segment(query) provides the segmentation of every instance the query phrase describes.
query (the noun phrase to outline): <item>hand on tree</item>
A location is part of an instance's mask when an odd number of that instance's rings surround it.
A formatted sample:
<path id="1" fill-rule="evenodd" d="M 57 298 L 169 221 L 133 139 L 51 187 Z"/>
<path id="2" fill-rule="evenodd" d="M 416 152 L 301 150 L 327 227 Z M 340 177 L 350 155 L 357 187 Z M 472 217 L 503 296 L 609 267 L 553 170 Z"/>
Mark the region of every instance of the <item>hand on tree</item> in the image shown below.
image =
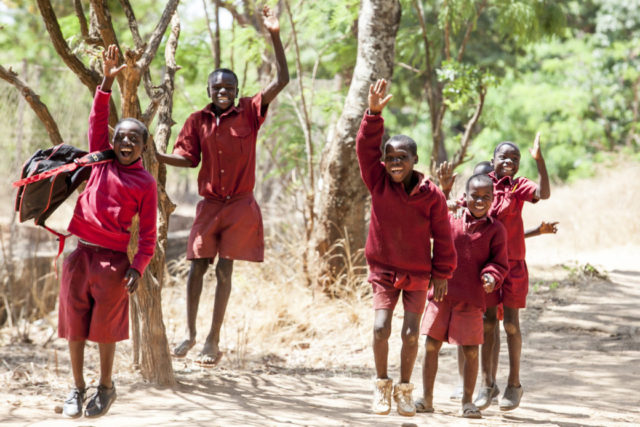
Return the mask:
<path id="1" fill-rule="evenodd" d="M 378 79 L 375 84 L 370 85 L 368 97 L 369 111 L 370 114 L 380 114 L 381 112 L 390 100 L 394 96 L 390 94 L 385 96 L 386 92 L 387 85 L 387 81 L 384 79 Z"/>

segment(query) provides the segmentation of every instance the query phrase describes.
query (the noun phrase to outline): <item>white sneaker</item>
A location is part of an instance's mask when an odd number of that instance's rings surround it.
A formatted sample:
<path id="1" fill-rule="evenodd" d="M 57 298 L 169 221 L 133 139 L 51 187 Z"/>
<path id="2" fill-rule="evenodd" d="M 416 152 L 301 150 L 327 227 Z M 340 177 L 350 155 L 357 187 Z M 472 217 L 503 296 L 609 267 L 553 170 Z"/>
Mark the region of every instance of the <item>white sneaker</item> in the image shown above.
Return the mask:
<path id="1" fill-rule="evenodd" d="M 374 378 L 373 384 L 374 392 L 373 400 L 372 405 L 372 413 L 380 415 L 385 415 L 389 414 L 391 407 L 391 402 L 392 380 L 387 378 L 387 379 Z"/>
<path id="2" fill-rule="evenodd" d="M 393 395 L 395 401 L 397 405 L 397 410 L 400 415 L 407 416 L 414 416 L 416 413 L 416 409 L 415 405 L 413 401 L 412 394 L 414 388 L 413 384 L 409 383 L 400 383 L 395 385 Z"/>

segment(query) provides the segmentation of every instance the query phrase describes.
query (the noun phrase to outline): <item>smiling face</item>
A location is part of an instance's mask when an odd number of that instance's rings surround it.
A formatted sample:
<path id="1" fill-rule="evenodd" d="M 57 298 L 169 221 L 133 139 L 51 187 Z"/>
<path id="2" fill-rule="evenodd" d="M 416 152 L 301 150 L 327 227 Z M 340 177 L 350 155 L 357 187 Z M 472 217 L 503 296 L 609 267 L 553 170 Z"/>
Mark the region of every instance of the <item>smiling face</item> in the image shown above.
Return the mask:
<path id="1" fill-rule="evenodd" d="M 385 146 L 384 161 L 386 171 L 395 183 L 403 183 L 407 187 L 410 185 L 414 166 L 417 162 L 418 158 L 411 146 L 407 141 L 390 139 Z"/>
<path id="2" fill-rule="evenodd" d="M 467 184 L 466 198 L 466 202 L 469 212 L 476 218 L 482 218 L 487 214 L 492 204 L 493 198 L 493 184 L 490 178 L 486 175 L 485 175 L 471 177 Z"/>
<path id="3" fill-rule="evenodd" d="M 238 93 L 237 80 L 233 74 L 229 72 L 220 71 L 212 73 L 208 81 L 207 92 L 212 102 L 220 111 L 224 111 L 233 106 L 236 97 Z"/>
<path id="4" fill-rule="evenodd" d="M 133 163 L 139 159 L 145 147 L 145 132 L 141 125 L 135 122 L 125 119 L 117 125 L 114 133 L 113 142 L 114 151 L 117 159 L 121 164 L 128 165 Z"/>
<path id="5" fill-rule="evenodd" d="M 501 143 L 494 153 L 494 157 L 492 163 L 495 173 L 498 178 L 501 178 L 505 176 L 514 177 L 518 171 L 521 155 L 519 149 L 514 145 L 510 143 Z"/>

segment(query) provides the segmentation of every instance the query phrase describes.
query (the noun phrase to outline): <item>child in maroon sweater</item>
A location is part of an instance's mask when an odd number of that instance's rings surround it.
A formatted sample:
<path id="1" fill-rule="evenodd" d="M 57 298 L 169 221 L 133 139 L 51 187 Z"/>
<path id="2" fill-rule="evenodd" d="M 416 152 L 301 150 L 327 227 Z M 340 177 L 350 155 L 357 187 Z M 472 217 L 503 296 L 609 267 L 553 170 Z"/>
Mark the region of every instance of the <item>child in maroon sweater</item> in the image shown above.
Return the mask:
<path id="1" fill-rule="evenodd" d="M 112 44 L 103 54 L 104 77 L 101 86 L 97 88 L 89 121 L 89 151 L 101 151 L 113 148 L 116 157 L 114 161 L 93 166 L 87 186 L 78 199 L 68 230 L 79 238 L 78 248 L 64 261 L 59 300 L 59 336 L 69 341 L 70 357 L 75 386 L 64 403 L 63 415 L 74 418 L 81 415 L 86 393 L 86 386 L 83 374 L 83 358 L 86 339 L 98 343 L 100 358 L 100 381 L 96 392 L 90 400 L 83 414 L 88 417 L 97 417 L 105 414 L 116 397 L 115 386 L 111 378 L 116 342 L 128 338 L 128 294 L 136 290 L 138 281 L 153 256 L 156 243 L 156 225 L 157 193 L 155 180 L 143 167 L 141 157 L 148 135 L 147 127 L 136 119 L 126 118 L 116 124 L 111 148 L 108 125 L 110 90 L 115 77 L 126 65 L 118 66 L 118 49 Z M 130 265 L 127 253 L 132 217 L 139 214 L 139 228 L 138 249 Z"/>
<path id="2" fill-rule="evenodd" d="M 438 363 L 438 353 L 444 340 L 462 346 L 464 357 L 464 390 L 462 400 L 462 416 L 468 418 L 479 418 L 482 414 L 471 401 L 478 371 L 478 345 L 483 343 L 483 322 L 482 317 L 485 310 L 485 293 L 489 293 L 499 287 L 508 270 L 506 238 L 506 232 L 501 223 L 487 216 L 493 200 L 493 183 L 487 175 L 477 174 L 469 179 L 466 186 L 466 208 L 460 217 L 449 215 L 458 261 L 458 266 L 448 284 L 448 292 L 442 301 L 434 300 L 434 292 L 429 292 L 429 304 L 422 323 L 421 332 L 427 335 L 426 348 L 423 370 L 424 397 L 416 402 L 417 412 L 433 412 L 433 389 Z"/>
<path id="3" fill-rule="evenodd" d="M 383 149 L 384 162 L 380 161 L 380 149 L 384 130 L 381 112 L 392 96 L 385 96 L 387 82 L 382 79 L 370 86 L 368 100 L 369 108 L 363 118 L 356 140 L 356 148 L 362 178 L 371 195 L 371 218 L 365 253 L 370 271 L 368 279 L 373 287 L 375 312 L 373 346 L 377 377 L 374 381 L 373 413 L 388 414 L 391 406 L 392 381 L 387 374 L 388 339 L 390 335 L 393 310 L 401 293 L 405 312 L 401 335 L 402 339 L 400 383 L 394 387 L 393 394 L 398 406 L 398 413 L 407 416 L 415 415 L 410 379 L 418 348 L 419 323 L 426 301 L 427 289 L 433 285 L 436 299 L 441 300 L 447 292 L 447 282 L 456 266 L 456 256 L 447 215 L 446 201 L 441 191 L 423 175 L 412 168 L 418 160 L 416 143 L 410 138 L 402 135 L 393 137 L 386 142 Z M 434 241 L 432 256 L 430 238 Z"/>

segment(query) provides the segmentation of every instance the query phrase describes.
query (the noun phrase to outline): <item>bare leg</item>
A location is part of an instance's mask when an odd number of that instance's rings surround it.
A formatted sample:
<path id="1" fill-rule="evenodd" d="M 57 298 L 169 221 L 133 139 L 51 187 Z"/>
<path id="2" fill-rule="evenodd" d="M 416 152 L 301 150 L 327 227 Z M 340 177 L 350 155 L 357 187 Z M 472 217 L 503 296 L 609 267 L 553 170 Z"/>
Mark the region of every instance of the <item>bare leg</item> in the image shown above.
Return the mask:
<path id="1" fill-rule="evenodd" d="M 377 309 L 375 312 L 373 340 L 373 348 L 376 371 L 377 378 L 384 379 L 388 378 L 387 366 L 388 356 L 388 341 L 391 331 L 391 325 L 393 310 Z"/>
<path id="2" fill-rule="evenodd" d="M 69 341 L 70 360 L 72 368 L 72 372 L 74 380 L 75 387 L 81 390 L 85 389 L 86 385 L 83 375 L 83 367 L 84 355 L 85 341 L 84 340 L 80 341 Z"/>
<path id="3" fill-rule="evenodd" d="M 504 328 L 507 335 L 507 340 L 509 355 L 509 362 L 510 368 L 508 380 L 508 386 L 519 388 L 520 384 L 520 378 L 519 376 L 522 340 L 519 322 L 519 309 L 505 306 Z"/>
<path id="4" fill-rule="evenodd" d="M 493 358 L 492 363 L 492 367 L 491 378 L 495 384 L 496 379 L 499 361 L 500 347 L 501 344 L 499 320 L 496 319 L 494 330 Z"/>
<path id="5" fill-rule="evenodd" d="M 478 373 L 478 345 L 470 345 L 468 346 L 462 346 L 464 355 L 464 390 L 462 400 L 463 407 L 467 403 L 471 403 L 477 377 Z"/>
<path id="6" fill-rule="evenodd" d="M 405 312 L 402 330 L 401 368 L 401 383 L 410 383 L 411 376 L 418 350 L 419 330 L 419 324 L 421 317 L 421 313 Z"/>
<path id="7" fill-rule="evenodd" d="M 115 341 L 111 343 L 98 343 L 100 358 L 100 385 L 110 389 L 113 385 L 112 380 L 112 373 L 115 351 L 116 345 Z"/>
<path id="8" fill-rule="evenodd" d="M 485 387 L 492 387 L 495 380 L 495 374 L 498 368 L 493 366 L 495 347 L 498 347 L 497 351 L 499 354 L 499 348 L 496 344 L 495 339 L 495 330 L 498 324 L 497 315 L 497 307 L 488 307 L 483 317 L 484 337 L 484 343 L 481 348 L 481 357 L 482 377 Z"/>
<path id="9" fill-rule="evenodd" d="M 423 364 L 423 395 L 425 408 L 433 408 L 433 391 L 435 379 L 438 367 L 438 353 L 443 343 L 429 336 L 427 336 L 426 345 L 426 352 Z"/>
<path id="10" fill-rule="evenodd" d="M 209 263 L 209 259 L 195 259 L 191 261 L 190 270 L 187 281 L 187 338 L 173 350 L 173 355 L 177 357 L 184 357 L 188 352 L 196 343 L 196 322 L 199 302 L 203 286 L 203 278 L 208 268 Z"/>
<path id="11" fill-rule="evenodd" d="M 209 364 L 216 364 L 221 355 L 219 349 L 220 333 L 231 291 L 232 283 L 233 260 L 219 258 L 216 268 L 216 275 L 217 281 L 211 327 L 202 349 L 200 359 L 202 363 Z"/>

